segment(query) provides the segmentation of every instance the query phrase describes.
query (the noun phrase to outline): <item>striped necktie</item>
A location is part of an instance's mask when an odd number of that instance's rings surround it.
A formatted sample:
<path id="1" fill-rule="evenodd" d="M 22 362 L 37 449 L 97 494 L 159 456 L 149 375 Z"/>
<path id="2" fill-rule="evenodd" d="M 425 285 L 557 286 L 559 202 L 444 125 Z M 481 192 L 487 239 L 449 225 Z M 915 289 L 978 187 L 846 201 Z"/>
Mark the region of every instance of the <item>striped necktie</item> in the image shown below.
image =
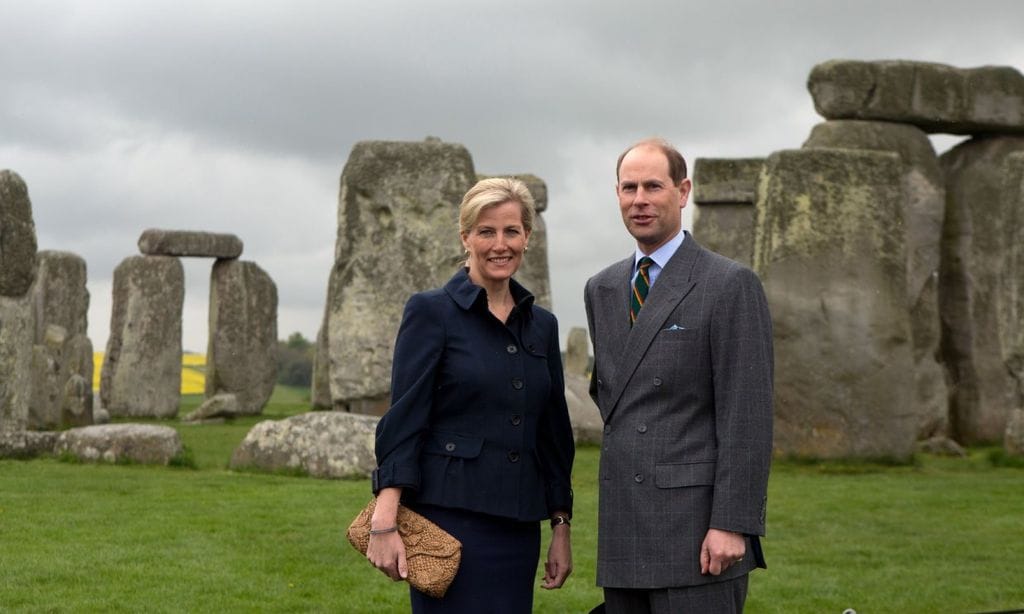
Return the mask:
<path id="1" fill-rule="evenodd" d="M 633 284 L 630 303 L 630 320 L 631 324 L 635 323 L 640 309 L 643 305 L 649 291 L 650 285 L 649 268 L 654 262 L 651 258 L 645 256 L 640 259 L 638 263 L 638 271 Z"/>

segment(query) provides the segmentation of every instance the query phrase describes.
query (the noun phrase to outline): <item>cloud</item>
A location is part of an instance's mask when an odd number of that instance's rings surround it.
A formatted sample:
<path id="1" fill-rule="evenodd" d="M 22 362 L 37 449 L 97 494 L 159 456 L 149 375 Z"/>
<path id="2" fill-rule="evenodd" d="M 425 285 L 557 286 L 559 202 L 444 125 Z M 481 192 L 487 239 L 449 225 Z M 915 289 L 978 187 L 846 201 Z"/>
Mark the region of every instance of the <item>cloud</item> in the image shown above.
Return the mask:
<path id="1" fill-rule="evenodd" d="M 108 335 L 110 274 L 121 259 L 137 252 L 138 233 L 151 226 L 237 233 L 245 243 L 245 255 L 268 271 L 279 287 L 281 337 L 297 330 L 311 338 L 319 325 L 334 244 L 338 178 L 353 143 L 365 139 L 420 140 L 429 134 L 467 145 L 479 173 L 534 172 L 548 182 L 550 197 L 548 221 L 553 297 L 563 332 L 584 324 L 581 294 L 585 278 L 631 250 L 612 193 L 615 158 L 625 145 L 641 137 L 658 134 L 676 143 L 690 158 L 763 156 L 778 149 L 798 147 L 818 120 L 805 85 L 808 72 L 817 63 L 833 58 L 925 60 L 964 66 L 995 64 L 1024 67 L 1024 43 L 1018 33 L 1024 2 L 994 0 L 978 6 L 948 0 L 899 2 L 713 1 L 638 0 L 622 3 L 466 0 L 245 2 L 234 0 L 111 0 L 100 3 L 0 0 L 0 74 L 5 75 L 0 105 L 0 166 L 20 173 L 29 185 L 41 248 L 72 250 L 87 259 L 92 297 L 89 332 L 99 349 Z M 207 262 L 187 264 L 186 348 L 205 348 Z M 954 141 L 939 136 L 940 148 Z"/>

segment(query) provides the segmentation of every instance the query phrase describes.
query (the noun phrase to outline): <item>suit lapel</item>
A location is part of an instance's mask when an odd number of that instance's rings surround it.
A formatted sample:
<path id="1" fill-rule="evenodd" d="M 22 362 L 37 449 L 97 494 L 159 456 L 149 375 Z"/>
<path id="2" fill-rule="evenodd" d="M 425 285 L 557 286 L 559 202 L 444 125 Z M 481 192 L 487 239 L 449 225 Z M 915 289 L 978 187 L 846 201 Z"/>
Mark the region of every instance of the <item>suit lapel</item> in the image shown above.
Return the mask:
<path id="1" fill-rule="evenodd" d="M 612 381 L 610 409 L 605 417 L 606 422 L 614 411 L 631 377 L 645 356 L 649 347 L 671 314 L 696 285 L 692 278 L 692 271 L 700 250 L 688 232 L 687 237 L 659 275 L 651 289 L 634 325 L 630 328 L 628 322 L 628 306 L 624 317 L 625 344 Z M 624 300 L 628 301 L 628 281 Z"/>
<path id="2" fill-rule="evenodd" d="M 602 358 L 619 355 L 618 349 L 624 345 L 630 333 L 629 315 L 630 279 L 635 259 L 631 254 L 628 258 L 612 265 L 597 286 L 597 297 L 598 302 L 595 306 L 595 313 L 600 314 L 600 326 L 604 342 L 610 350 L 601 352 Z M 620 367 L 620 360 L 601 360 L 603 376 L 608 386 L 613 387 Z"/>

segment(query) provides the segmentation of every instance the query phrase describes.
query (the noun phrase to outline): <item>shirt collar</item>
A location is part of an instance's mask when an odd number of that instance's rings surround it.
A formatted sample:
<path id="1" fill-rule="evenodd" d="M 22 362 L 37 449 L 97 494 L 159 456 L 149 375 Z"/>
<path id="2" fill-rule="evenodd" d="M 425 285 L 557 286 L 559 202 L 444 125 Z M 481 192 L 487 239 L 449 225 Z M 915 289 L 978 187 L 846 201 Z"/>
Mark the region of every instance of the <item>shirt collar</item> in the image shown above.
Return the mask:
<path id="1" fill-rule="evenodd" d="M 644 254 L 638 247 L 635 251 L 633 271 L 637 271 L 637 265 L 640 259 L 646 256 L 651 258 L 659 270 L 665 267 L 671 258 L 682 244 L 685 237 L 685 231 L 681 230 L 678 234 L 656 250 L 650 255 Z"/>

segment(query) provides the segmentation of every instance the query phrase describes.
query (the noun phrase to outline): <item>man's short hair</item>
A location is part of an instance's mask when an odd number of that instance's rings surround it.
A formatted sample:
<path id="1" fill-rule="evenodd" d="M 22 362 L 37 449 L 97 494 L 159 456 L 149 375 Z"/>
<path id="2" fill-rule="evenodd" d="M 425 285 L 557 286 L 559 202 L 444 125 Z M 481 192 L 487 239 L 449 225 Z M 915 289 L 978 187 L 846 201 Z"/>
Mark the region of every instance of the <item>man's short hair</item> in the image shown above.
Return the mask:
<path id="1" fill-rule="evenodd" d="M 669 176 L 675 186 L 687 178 L 687 167 L 685 159 L 679 151 L 665 139 L 655 137 L 642 140 L 635 143 L 622 152 L 618 158 L 616 168 L 616 180 L 619 181 L 619 172 L 623 159 L 629 152 L 638 147 L 652 147 L 658 149 L 666 156 L 669 167 Z"/>

